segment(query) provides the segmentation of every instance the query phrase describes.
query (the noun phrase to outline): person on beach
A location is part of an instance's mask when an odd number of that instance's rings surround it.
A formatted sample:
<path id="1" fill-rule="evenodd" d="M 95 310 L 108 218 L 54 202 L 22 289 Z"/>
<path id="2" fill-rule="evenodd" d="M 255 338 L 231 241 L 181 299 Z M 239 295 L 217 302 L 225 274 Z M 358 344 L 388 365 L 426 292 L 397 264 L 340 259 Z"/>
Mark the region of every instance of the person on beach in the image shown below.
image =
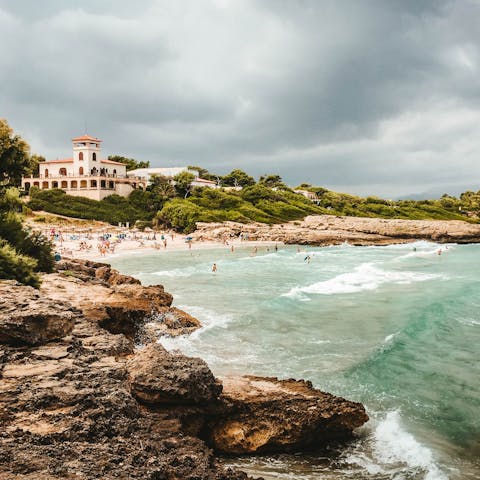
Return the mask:
<path id="1" fill-rule="evenodd" d="M 232 244 L 230 249 L 233 254 L 234 251 L 234 245 Z"/>
<path id="2" fill-rule="evenodd" d="M 217 266 L 215 262 L 212 267 L 212 273 L 216 273 L 217 271 Z"/>
<path id="3" fill-rule="evenodd" d="M 278 247 L 276 243 L 274 247 L 275 252 L 277 252 L 278 251 Z"/>
<path id="4" fill-rule="evenodd" d="M 62 258 L 59 252 L 57 252 L 59 251 L 55 252 L 54 256 L 54 260 L 57 262 L 61 260 Z"/>
<path id="5" fill-rule="evenodd" d="M 304 258 L 304 260 L 306 263 L 310 263 L 311 261 L 311 257 L 312 256 L 308 255 Z"/>

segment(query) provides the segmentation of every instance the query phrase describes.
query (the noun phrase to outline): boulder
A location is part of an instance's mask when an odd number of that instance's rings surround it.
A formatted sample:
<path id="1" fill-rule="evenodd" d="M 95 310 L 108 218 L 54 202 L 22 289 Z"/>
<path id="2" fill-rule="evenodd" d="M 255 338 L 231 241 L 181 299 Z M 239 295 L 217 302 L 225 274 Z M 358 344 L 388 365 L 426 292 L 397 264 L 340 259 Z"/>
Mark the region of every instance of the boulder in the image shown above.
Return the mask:
<path id="1" fill-rule="evenodd" d="M 171 354 L 158 344 L 151 344 L 137 354 L 127 363 L 131 393 L 140 401 L 150 405 L 169 404 L 196 405 L 206 405 L 217 400 L 222 390 L 222 386 L 215 378 L 206 363 L 198 358 L 192 358 L 179 354 Z"/>
<path id="2" fill-rule="evenodd" d="M 364 424 L 368 419 L 363 405 L 314 389 L 310 382 L 249 376 L 222 378 L 223 392 L 221 399 L 225 405 L 225 413 L 218 418 L 210 422 L 208 429 L 211 444 L 216 451 L 229 454 L 243 454 L 285 452 L 291 452 L 319 447 L 329 442 L 345 440 L 351 436 L 354 429 Z"/>
<path id="3" fill-rule="evenodd" d="M 51 341 L 63 338 L 71 332 L 74 327 L 75 321 L 80 313 L 70 306 L 41 296 L 35 288 L 19 285 L 14 282 L 0 282 L 0 343 L 14 345 L 41 345 Z"/>
<path id="4" fill-rule="evenodd" d="M 151 320 L 145 327 L 146 339 L 157 339 L 163 335 L 172 337 L 182 335 L 188 335 L 202 326 L 199 320 L 182 310 L 175 307 L 164 307 L 152 316 Z"/>
<path id="5" fill-rule="evenodd" d="M 40 292 L 60 302 L 68 302 L 80 310 L 90 319 L 97 322 L 103 328 L 114 334 L 123 333 L 132 340 L 142 333 L 143 325 L 158 312 L 163 310 L 171 305 L 173 298 L 161 285 L 144 286 L 134 283 L 126 283 L 111 285 L 100 280 L 93 275 L 88 280 L 60 272 L 43 276 Z"/>

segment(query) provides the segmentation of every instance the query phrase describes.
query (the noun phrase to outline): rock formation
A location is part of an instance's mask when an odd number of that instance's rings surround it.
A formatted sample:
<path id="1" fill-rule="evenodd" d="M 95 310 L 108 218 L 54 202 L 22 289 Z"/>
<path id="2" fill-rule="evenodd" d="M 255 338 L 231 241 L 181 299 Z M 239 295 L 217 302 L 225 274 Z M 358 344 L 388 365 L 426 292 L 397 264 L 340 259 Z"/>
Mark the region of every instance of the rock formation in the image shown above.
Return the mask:
<path id="1" fill-rule="evenodd" d="M 246 474 L 220 467 L 211 449 L 229 453 L 279 452 L 313 447 L 334 439 L 343 439 L 368 419 L 363 406 L 314 390 L 309 383 L 252 377 L 229 377 L 220 382 L 202 360 L 167 351 L 157 343 L 136 349 L 133 342 L 143 324 L 170 309 L 171 297 L 160 286 L 145 287 L 102 264 L 63 262 L 58 273 L 44 275 L 41 292 L 10 282 L 0 282 L 0 479 L 93 479 L 238 480 L 247 478 Z M 140 310 L 148 319 L 140 318 Z"/>
<path id="2" fill-rule="evenodd" d="M 195 240 L 220 240 L 226 237 L 233 236 L 237 237 L 241 233 L 247 234 L 249 240 L 263 240 L 287 243 L 285 244 L 324 245 L 339 244 L 346 242 L 355 245 L 383 245 L 395 243 L 403 243 L 415 240 L 428 240 L 443 243 L 480 243 L 480 225 L 461 221 L 383 219 L 379 218 L 351 217 L 327 215 L 307 216 L 303 221 L 294 221 L 283 224 L 271 225 L 257 223 L 243 224 L 233 222 L 213 223 L 197 223 L 197 229 L 192 235 Z"/>
<path id="3" fill-rule="evenodd" d="M 230 454 L 243 454 L 277 452 L 293 452 L 322 446 L 331 441 L 342 440 L 351 436 L 354 429 L 364 424 L 369 419 L 362 405 L 314 389 L 310 382 L 249 376 L 222 377 L 223 389 L 222 400 L 226 406 L 226 414 L 214 420 L 209 426 L 209 433 L 212 446 L 218 451 Z"/>

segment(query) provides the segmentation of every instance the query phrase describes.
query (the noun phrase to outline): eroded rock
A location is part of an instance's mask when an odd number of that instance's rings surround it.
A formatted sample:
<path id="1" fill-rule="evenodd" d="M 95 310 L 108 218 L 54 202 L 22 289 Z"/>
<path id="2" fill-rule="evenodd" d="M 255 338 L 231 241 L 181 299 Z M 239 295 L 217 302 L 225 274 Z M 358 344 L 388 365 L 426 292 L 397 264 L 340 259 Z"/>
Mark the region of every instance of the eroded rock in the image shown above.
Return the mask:
<path id="1" fill-rule="evenodd" d="M 343 440 L 350 437 L 354 429 L 364 424 L 368 419 L 364 407 L 360 404 L 314 389 L 310 382 L 249 376 L 222 378 L 223 392 L 221 399 L 225 402 L 226 410 L 223 417 L 210 423 L 210 442 L 217 451 L 229 454 L 245 454 L 275 452 L 290 452 L 322 446 L 331 441 Z"/>
<path id="2" fill-rule="evenodd" d="M 160 344 L 151 344 L 133 357 L 127 364 L 130 387 L 133 394 L 138 400 L 152 405 L 167 404 L 205 405 L 217 400 L 222 390 L 222 386 L 215 378 L 207 365 L 203 360 L 169 353 Z"/>
<path id="3" fill-rule="evenodd" d="M 21 286 L 9 281 L 10 282 L 0 282 L 0 343 L 14 345 L 39 345 L 62 338 L 71 332 L 79 312 L 70 306 L 41 296 L 33 287 Z"/>

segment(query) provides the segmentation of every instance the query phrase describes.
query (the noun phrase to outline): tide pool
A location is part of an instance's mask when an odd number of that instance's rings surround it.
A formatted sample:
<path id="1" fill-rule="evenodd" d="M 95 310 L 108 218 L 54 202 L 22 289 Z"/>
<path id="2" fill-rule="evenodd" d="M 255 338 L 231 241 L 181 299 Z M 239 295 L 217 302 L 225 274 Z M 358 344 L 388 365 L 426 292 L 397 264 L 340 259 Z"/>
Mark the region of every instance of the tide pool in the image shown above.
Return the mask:
<path id="1" fill-rule="evenodd" d="M 123 273 L 134 275 L 145 284 L 160 283 L 175 296 L 174 304 L 197 317 L 204 326 L 190 337 L 159 339 L 167 348 L 178 348 L 188 355 L 200 356 L 208 362 L 215 374 L 237 373 L 310 379 L 317 388 L 365 403 L 371 419 L 359 432 L 357 440 L 345 449 L 306 456 L 284 455 L 236 460 L 234 464 L 258 476 L 275 479 L 359 478 L 372 479 L 472 479 L 480 477 L 480 294 L 480 245 L 441 245 L 425 242 L 381 247 L 352 247 L 347 245 L 317 248 L 280 247 L 278 252 L 261 247 L 255 257 L 251 248 L 199 250 L 119 257 L 112 260 L 112 265 Z M 217 264 L 217 274 L 211 271 L 213 262 Z"/>

